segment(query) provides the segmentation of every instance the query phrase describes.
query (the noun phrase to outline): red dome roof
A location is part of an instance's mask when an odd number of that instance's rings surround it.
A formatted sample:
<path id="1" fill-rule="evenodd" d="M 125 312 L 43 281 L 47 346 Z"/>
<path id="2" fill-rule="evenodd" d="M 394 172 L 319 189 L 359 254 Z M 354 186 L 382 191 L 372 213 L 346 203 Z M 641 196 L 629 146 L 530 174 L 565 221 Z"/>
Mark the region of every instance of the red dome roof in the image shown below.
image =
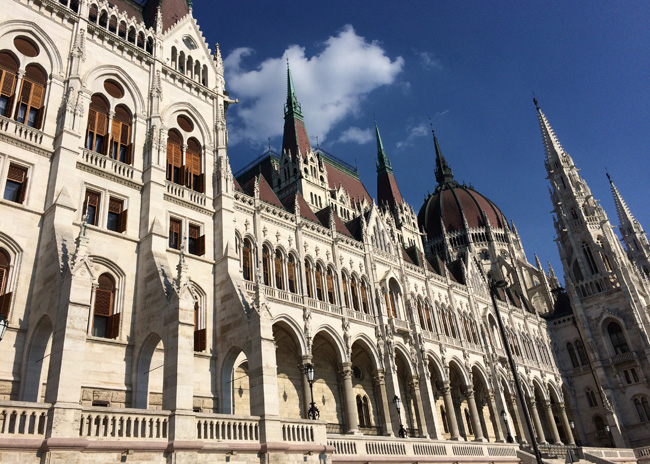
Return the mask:
<path id="1" fill-rule="evenodd" d="M 469 228 L 486 227 L 483 211 L 492 228 L 508 228 L 507 220 L 497 206 L 487 198 L 471 188 L 454 183 L 452 184 L 445 184 L 426 200 L 418 215 L 418 221 L 430 240 L 442 235 L 441 219 L 447 232 L 460 231 L 465 229 L 463 217 Z"/>

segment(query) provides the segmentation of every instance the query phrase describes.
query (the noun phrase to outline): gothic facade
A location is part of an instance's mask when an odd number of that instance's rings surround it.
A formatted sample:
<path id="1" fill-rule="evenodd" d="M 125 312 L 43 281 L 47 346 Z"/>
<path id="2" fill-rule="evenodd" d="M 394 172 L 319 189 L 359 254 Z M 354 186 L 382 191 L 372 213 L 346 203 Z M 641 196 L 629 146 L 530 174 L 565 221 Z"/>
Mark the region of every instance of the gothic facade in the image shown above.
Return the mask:
<path id="1" fill-rule="evenodd" d="M 418 213 L 404 200 L 377 127 L 377 194 L 372 198 L 353 167 L 312 145 L 288 69 L 282 153 L 268 153 L 235 177 L 228 157 L 226 113 L 230 103 L 218 44 L 211 52 L 186 0 L 112 0 L 15 0 L 0 16 L 0 191 L 0 310 L 9 323 L 0 347 L 0 454 L 2 461 L 37 462 L 373 462 L 518 462 L 530 443 L 568 445 L 600 439 L 581 407 L 585 369 L 564 369 L 561 341 L 566 339 L 574 319 L 584 336 L 596 337 L 603 326 L 620 361 L 608 364 L 596 356 L 600 346 L 584 344 L 599 384 L 591 390 L 610 399 L 599 418 L 618 431 L 617 444 L 632 426 L 635 401 L 623 401 L 633 391 L 643 411 L 646 363 L 635 343 L 645 342 L 645 287 L 583 183 L 548 127 L 546 135 L 549 174 L 560 205 L 559 172 L 568 178 L 581 222 L 568 232 L 570 216 L 556 213 L 565 266 L 576 278 L 568 289 L 575 315 L 559 319 L 562 294 L 554 274 L 528 262 L 517 230 L 494 203 L 470 187 L 458 184 L 433 134 L 436 187 Z M 642 230 L 630 221 L 627 242 L 648 248 Z M 630 387 L 614 384 L 613 368 L 639 379 Z M 568 246 L 577 240 L 589 243 L 590 256 Z M 607 309 L 593 296 L 612 289 Z M 647 270 L 636 247 L 629 255 Z M 508 367 L 508 350 L 516 361 L 516 374 Z M 534 438 L 525 424 L 529 414 Z"/>

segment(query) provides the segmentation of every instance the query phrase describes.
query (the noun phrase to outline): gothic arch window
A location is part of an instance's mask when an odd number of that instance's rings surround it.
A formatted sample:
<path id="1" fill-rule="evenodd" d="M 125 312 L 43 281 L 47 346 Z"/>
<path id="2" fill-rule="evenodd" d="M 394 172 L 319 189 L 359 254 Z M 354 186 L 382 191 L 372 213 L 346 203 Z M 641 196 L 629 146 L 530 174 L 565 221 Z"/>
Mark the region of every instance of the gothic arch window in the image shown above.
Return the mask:
<path id="1" fill-rule="evenodd" d="M 443 427 L 444 433 L 449 433 L 449 430 L 447 416 L 444 406 L 440 406 L 440 410 L 441 420 Z"/>
<path id="2" fill-rule="evenodd" d="M 646 397 L 638 397 L 633 400 L 633 402 L 639 418 L 639 422 L 645 422 L 650 421 L 650 406 Z"/>
<path id="3" fill-rule="evenodd" d="M 611 263 L 607 254 L 607 250 L 604 244 L 604 242 L 603 237 L 598 237 L 597 239 L 597 243 L 600 248 L 605 251 L 600 251 L 600 255 L 603 262 L 607 271 L 611 272 L 612 268 Z"/>
<path id="4" fill-rule="evenodd" d="M 424 308 L 426 315 L 427 330 L 433 333 L 434 331 L 434 320 L 435 320 L 432 314 L 433 310 L 432 307 L 428 301 L 425 301 L 424 306 Z"/>
<path id="5" fill-rule="evenodd" d="M 334 289 L 336 276 L 335 278 L 334 274 L 332 270 L 329 266 L 327 269 L 326 282 L 328 301 L 331 304 L 335 304 L 335 291 Z"/>
<path id="6" fill-rule="evenodd" d="M 316 293 L 317 299 L 321 301 L 325 301 L 324 293 L 323 288 L 323 268 L 321 264 L 317 263 L 315 267 L 315 274 L 314 272 L 315 279 Z"/>
<path id="7" fill-rule="evenodd" d="M 100 94 L 96 94 L 91 97 L 87 124 L 86 139 L 86 149 L 94 151 L 98 153 L 105 154 L 106 146 L 106 141 L 108 129 L 108 119 L 109 105 L 105 98 Z"/>
<path id="8" fill-rule="evenodd" d="M 123 163 L 132 164 L 131 154 L 132 150 L 131 138 L 132 126 L 132 119 L 130 111 L 123 105 L 116 105 L 115 112 L 112 122 L 111 127 L 110 145 L 109 156 L 114 159 Z"/>
<path id="9" fill-rule="evenodd" d="M 98 285 L 95 291 L 95 296 L 93 310 L 93 318 L 92 335 L 97 337 L 108 338 L 117 338 L 119 334 L 120 318 L 120 313 L 114 311 L 115 307 L 115 301 L 116 285 L 114 277 L 108 273 L 104 273 L 98 277 Z"/>
<path id="10" fill-rule="evenodd" d="M 357 286 L 357 281 L 355 277 L 353 276 L 350 281 L 350 285 L 352 301 L 352 304 L 355 311 L 359 311 L 359 302 Z"/>
<path id="11" fill-rule="evenodd" d="M 0 248 L 0 311 L 7 319 L 9 316 L 9 312 L 12 294 L 9 290 L 9 285 L 8 281 L 11 264 L 11 259 L 9 254 L 4 249 Z"/>
<path id="12" fill-rule="evenodd" d="M 18 61 L 8 52 L 0 52 L 0 115 L 7 116 L 10 114 L 15 94 L 17 76 L 19 65 Z"/>
<path id="13" fill-rule="evenodd" d="M 284 262 L 284 257 L 281 251 L 279 249 L 275 251 L 274 265 L 275 287 L 283 291 L 284 287 L 284 278 L 283 274 Z"/>
<path id="14" fill-rule="evenodd" d="M 597 273 L 597 267 L 591 248 L 586 242 L 582 242 L 582 248 L 590 271 L 592 275 Z"/>
<path id="15" fill-rule="evenodd" d="M 365 279 L 361 279 L 360 285 L 361 305 L 362 309 L 365 314 L 370 314 L 370 307 L 368 299 L 368 289 L 366 285 Z"/>
<path id="16" fill-rule="evenodd" d="M 127 41 L 131 43 L 135 44 L 136 38 L 135 40 L 136 34 L 135 29 L 132 25 L 128 30 L 128 34 Z"/>
<path id="17" fill-rule="evenodd" d="M 96 4 L 91 4 L 90 8 L 89 9 L 89 13 L 88 18 L 91 23 L 95 23 L 97 22 L 98 12 L 98 8 Z"/>
<path id="18" fill-rule="evenodd" d="M 307 291 L 307 295 L 310 299 L 314 297 L 313 289 L 312 276 L 312 266 L 310 262 L 306 257 L 305 259 L 305 274 Z"/>
<path id="19" fill-rule="evenodd" d="M 465 408 L 464 410 L 465 420 L 467 425 L 468 431 L 467 429 L 469 435 L 474 435 L 473 426 L 472 428 L 472 423 L 469 412 L 467 408 Z"/>
<path id="20" fill-rule="evenodd" d="M 288 288 L 291 293 L 297 293 L 297 281 L 296 264 L 297 262 L 293 254 L 290 253 L 288 257 L 287 268 L 288 284 Z"/>
<path id="21" fill-rule="evenodd" d="M 23 77 L 16 110 L 15 119 L 19 122 L 35 128 L 40 129 L 42 125 L 42 119 L 44 112 L 44 105 L 45 91 L 47 83 L 47 77 L 44 71 L 37 65 L 31 64 L 26 66 L 25 73 Z"/>
<path id="22" fill-rule="evenodd" d="M 245 280 L 252 281 L 253 279 L 253 248 L 250 239 L 246 238 L 243 241 L 241 260 L 242 258 L 242 267 L 243 277 Z"/>
<path id="23" fill-rule="evenodd" d="M 602 417 L 598 416 L 594 416 L 594 424 L 597 432 L 605 432 L 606 430 L 606 426 L 605 422 Z"/>
<path id="24" fill-rule="evenodd" d="M 263 279 L 263 283 L 268 286 L 272 285 L 271 284 L 271 274 L 270 276 L 271 268 L 271 253 L 267 245 L 263 245 L 262 250 L 262 261 Z"/>
<path id="25" fill-rule="evenodd" d="M 172 46 L 171 51 L 171 65 L 173 69 L 177 69 L 178 63 L 178 57 L 177 48 L 174 46 Z"/>
<path id="26" fill-rule="evenodd" d="M 177 130 L 173 129 L 168 132 L 167 147 L 167 169 L 166 176 L 167 180 L 178 184 L 182 184 L 182 148 L 183 140 L 180 134 Z"/>
<path id="27" fill-rule="evenodd" d="M 203 181 L 204 177 L 201 172 L 201 168 L 202 164 L 201 159 L 201 146 L 195 138 L 189 138 L 187 145 L 185 167 L 185 174 L 186 176 L 185 185 L 192 190 L 203 193 L 204 191 Z"/>
<path id="28" fill-rule="evenodd" d="M 108 16 L 106 11 L 102 10 L 100 15 L 99 18 L 99 26 L 106 28 L 107 26 L 108 20 Z"/>
<path id="29" fill-rule="evenodd" d="M 589 363 L 588 357 L 585 349 L 583 344 L 581 340 L 576 340 L 575 345 L 579 360 L 581 365 L 588 365 Z"/>
<path id="30" fill-rule="evenodd" d="M 199 352 L 205 351 L 207 347 L 207 336 L 206 321 L 207 315 L 205 305 L 205 294 L 199 287 L 192 284 L 192 293 L 195 299 L 194 308 L 194 351 Z"/>
<path id="31" fill-rule="evenodd" d="M 344 303 L 346 308 L 350 308 L 349 298 L 348 291 L 348 279 L 347 275 L 344 271 L 342 274 L 342 283 L 344 299 Z"/>
<path id="32" fill-rule="evenodd" d="M 118 36 L 123 39 L 126 39 L 127 29 L 126 23 L 124 21 L 120 21 L 119 26 L 118 32 Z"/>
<path id="33" fill-rule="evenodd" d="M 113 33 L 117 33 L 117 18 L 115 15 L 111 15 L 108 26 L 108 30 Z"/>
<path id="34" fill-rule="evenodd" d="M 622 354 L 628 352 L 629 348 L 625 338 L 625 336 L 621 327 L 617 322 L 610 322 L 607 327 L 607 329 L 613 349 L 616 354 Z"/>
<path id="35" fill-rule="evenodd" d="M 585 391 L 585 395 L 590 408 L 597 407 L 598 405 L 597 399 L 595 395 L 595 394 L 591 388 L 587 387 Z"/>

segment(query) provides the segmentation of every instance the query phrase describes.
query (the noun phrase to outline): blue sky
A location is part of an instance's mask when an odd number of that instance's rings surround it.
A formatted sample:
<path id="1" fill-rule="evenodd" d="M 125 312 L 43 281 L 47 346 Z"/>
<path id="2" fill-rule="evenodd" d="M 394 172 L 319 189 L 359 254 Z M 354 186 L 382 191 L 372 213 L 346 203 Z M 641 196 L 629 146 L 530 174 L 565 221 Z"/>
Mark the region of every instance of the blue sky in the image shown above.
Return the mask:
<path id="1" fill-rule="evenodd" d="M 441 2 L 408 0 L 400 1 L 258 2 L 250 1 L 222 2 L 194 1 L 194 14 L 211 48 L 219 41 L 226 67 L 226 87 L 240 103 L 229 108 L 230 157 L 234 172 L 261 154 L 269 144 L 276 150 L 281 146 L 286 59 L 290 59 L 296 89 L 312 144 L 318 139 L 322 148 L 359 167 L 360 175 L 373 197 L 376 191 L 375 143 L 371 133 L 375 116 L 403 196 L 418 212 L 428 191 L 435 189 L 433 146 L 428 123 L 431 117 L 442 149 L 458 181 L 465 181 L 497 204 L 509 220 L 514 219 L 531 263 L 535 251 L 545 265 L 548 259 L 561 277 L 563 273 L 555 244 L 541 138 L 532 98 L 533 90 L 553 128 L 615 225 L 618 221 L 605 174 L 606 168 L 641 224 L 650 227 L 646 190 L 649 184 L 648 148 L 650 144 L 650 53 L 650 2 L 569 2 Z"/>

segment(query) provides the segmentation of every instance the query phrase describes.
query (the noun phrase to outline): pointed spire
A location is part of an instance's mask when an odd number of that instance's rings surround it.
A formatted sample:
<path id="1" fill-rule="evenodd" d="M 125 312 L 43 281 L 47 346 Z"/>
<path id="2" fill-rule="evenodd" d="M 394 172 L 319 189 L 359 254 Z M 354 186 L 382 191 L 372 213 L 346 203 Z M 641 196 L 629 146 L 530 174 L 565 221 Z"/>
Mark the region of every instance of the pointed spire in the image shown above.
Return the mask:
<path id="1" fill-rule="evenodd" d="M 297 117 L 302 120 L 303 117 L 300 104 L 297 100 L 296 96 L 288 58 L 287 59 L 287 100 L 285 106 L 285 119 L 289 117 Z"/>
<path id="2" fill-rule="evenodd" d="M 457 184 L 454 180 L 452 170 L 449 166 L 441 152 L 439 145 L 432 123 L 431 124 L 432 132 L 436 155 L 436 165 L 435 174 L 438 187 L 440 187 L 445 184 Z"/>
<path id="3" fill-rule="evenodd" d="M 539 122 L 542 134 L 543 141 L 547 158 L 549 161 L 556 160 L 561 161 L 563 157 L 568 156 L 568 155 L 564 150 L 559 141 L 545 115 L 540 108 L 537 100 L 534 97 L 533 99 L 538 115 Z"/>
<path id="4" fill-rule="evenodd" d="M 376 163 L 377 167 L 377 172 L 387 171 L 393 173 L 391 164 L 385 152 L 379 131 L 376 119 L 375 120 L 375 128 L 377 148 L 377 159 Z"/>
<path id="5" fill-rule="evenodd" d="M 534 255 L 537 269 L 541 271 L 542 269 L 542 265 L 540 260 L 537 254 L 535 252 Z"/>
<path id="6" fill-rule="evenodd" d="M 605 173 L 609 181 L 619 219 L 619 223 L 621 228 L 621 232 L 624 234 L 627 229 L 625 228 L 630 228 L 631 231 L 634 223 L 637 222 L 629 209 L 629 208 L 616 187 L 613 182 L 609 173 Z"/>

